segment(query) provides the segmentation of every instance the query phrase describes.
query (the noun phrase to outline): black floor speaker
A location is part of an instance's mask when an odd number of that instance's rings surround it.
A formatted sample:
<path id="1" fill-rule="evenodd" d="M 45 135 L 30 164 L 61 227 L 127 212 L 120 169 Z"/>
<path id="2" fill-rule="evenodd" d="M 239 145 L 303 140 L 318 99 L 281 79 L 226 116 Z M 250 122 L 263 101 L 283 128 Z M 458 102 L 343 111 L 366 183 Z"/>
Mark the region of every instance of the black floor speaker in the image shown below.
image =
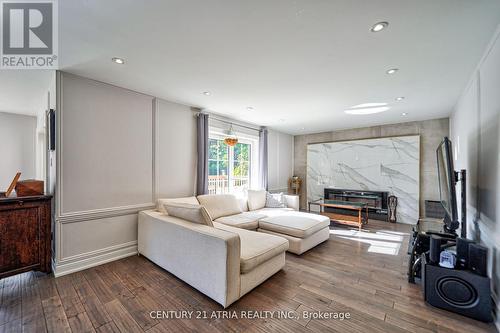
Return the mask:
<path id="1" fill-rule="evenodd" d="M 487 276 L 487 264 L 488 248 L 485 247 L 478 244 L 470 244 L 468 248 L 469 248 L 468 257 L 468 268 L 475 273 L 483 276 Z"/>
<path id="2" fill-rule="evenodd" d="M 430 239 L 430 248 L 429 257 L 430 263 L 434 264 L 438 264 L 440 261 L 440 257 L 442 241 L 442 238 L 438 236 L 434 235 L 432 235 Z"/>
<path id="3" fill-rule="evenodd" d="M 469 245 L 473 244 L 475 242 L 471 240 L 466 238 L 457 238 L 456 241 L 457 263 L 458 266 L 463 269 L 467 269 L 468 268 L 469 258 Z"/>
<path id="4" fill-rule="evenodd" d="M 489 278 L 475 274 L 469 271 L 463 270 L 448 269 L 438 266 L 427 264 L 424 259 L 422 268 L 423 284 L 425 301 L 433 306 L 447 310 L 485 322 L 490 322 L 493 320 L 492 315 L 492 304 Z"/>

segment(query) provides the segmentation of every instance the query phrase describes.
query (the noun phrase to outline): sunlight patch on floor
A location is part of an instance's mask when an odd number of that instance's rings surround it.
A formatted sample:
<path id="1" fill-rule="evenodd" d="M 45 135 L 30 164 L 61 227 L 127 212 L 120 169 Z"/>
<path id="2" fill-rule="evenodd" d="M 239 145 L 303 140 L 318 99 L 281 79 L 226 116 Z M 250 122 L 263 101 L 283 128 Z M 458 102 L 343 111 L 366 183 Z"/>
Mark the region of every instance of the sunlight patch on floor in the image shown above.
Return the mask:
<path id="1" fill-rule="evenodd" d="M 406 232 L 401 232 L 389 230 L 379 230 L 378 232 L 390 234 L 405 236 L 409 236 L 410 234 Z"/>
<path id="2" fill-rule="evenodd" d="M 363 238 L 367 238 L 377 240 L 382 240 L 398 242 L 403 242 L 403 235 L 393 234 L 389 234 L 385 232 L 380 231 L 372 232 L 364 230 L 358 231 L 359 230 L 337 229 L 333 229 L 335 230 L 330 230 L 330 234 L 333 234 L 339 236 L 358 237 Z"/>
<path id="3" fill-rule="evenodd" d="M 355 241 L 366 244 L 369 244 L 368 252 L 390 255 L 398 255 L 404 237 L 402 233 L 390 234 L 383 231 L 372 232 L 364 230 L 333 229 L 335 230 L 330 230 L 330 233 L 340 238 Z"/>

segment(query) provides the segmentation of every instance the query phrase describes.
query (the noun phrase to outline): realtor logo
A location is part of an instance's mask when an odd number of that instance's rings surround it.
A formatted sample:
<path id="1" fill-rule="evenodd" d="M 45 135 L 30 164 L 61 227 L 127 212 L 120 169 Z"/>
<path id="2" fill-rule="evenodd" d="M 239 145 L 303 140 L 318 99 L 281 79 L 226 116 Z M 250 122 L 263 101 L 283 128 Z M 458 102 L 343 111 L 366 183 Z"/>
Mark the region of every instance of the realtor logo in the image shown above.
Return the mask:
<path id="1" fill-rule="evenodd" d="M 57 69 L 57 4 L 55 0 L 37 1 L 29 1 L 1 1 L 1 8 L 1 59 L 0 67 L 3 69 Z"/>

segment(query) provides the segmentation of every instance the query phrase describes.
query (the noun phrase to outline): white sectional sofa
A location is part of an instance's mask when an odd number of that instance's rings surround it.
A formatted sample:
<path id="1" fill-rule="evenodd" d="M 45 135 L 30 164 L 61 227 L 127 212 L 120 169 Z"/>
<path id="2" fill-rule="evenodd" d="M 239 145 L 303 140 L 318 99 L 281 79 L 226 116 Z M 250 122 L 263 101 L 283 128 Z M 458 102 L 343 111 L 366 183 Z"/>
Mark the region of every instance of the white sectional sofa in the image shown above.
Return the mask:
<path id="1" fill-rule="evenodd" d="M 196 197 L 165 199 L 159 199 L 157 209 L 139 212 L 138 235 L 138 252 L 225 307 L 234 302 L 284 267 L 286 250 L 299 255 L 329 238 L 329 219 L 319 215 L 298 212 L 298 197 L 288 195 L 285 200 L 287 207 L 277 208 L 265 208 L 259 195 L 254 195 L 248 200 L 239 200 L 231 195 L 204 195 Z M 210 225 L 195 223 L 181 218 L 168 215 L 165 206 L 175 204 L 205 208 L 211 220 Z"/>
<path id="2" fill-rule="evenodd" d="M 138 252 L 225 307 L 231 304 L 283 268 L 285 264 L 285 253 L 288 248 L 288 241 L 283 238 L 232 227 L 214 222 L 214 227 L 194 223 L 164 214 L 155 210 L 139 212 L 138 245 Z"/>

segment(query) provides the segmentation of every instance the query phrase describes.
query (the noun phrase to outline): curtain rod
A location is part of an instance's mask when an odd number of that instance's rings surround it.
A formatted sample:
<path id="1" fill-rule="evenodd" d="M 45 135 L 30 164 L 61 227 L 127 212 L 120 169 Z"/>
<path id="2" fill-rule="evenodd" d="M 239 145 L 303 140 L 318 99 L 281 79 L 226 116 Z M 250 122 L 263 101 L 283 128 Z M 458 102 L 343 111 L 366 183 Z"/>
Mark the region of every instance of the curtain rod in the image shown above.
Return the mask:
<path id="1" fill-rule="evenodd" d="M 225 120 L 215 117 L 210 114 L 209 115 L 209 119 L 213 119 L 217 121 L 225 123 L 231 125 L 244 128 L 255 131 L 259 132 L 263 129 L 259 129 L 243 125 L 233 122 Z"/>

